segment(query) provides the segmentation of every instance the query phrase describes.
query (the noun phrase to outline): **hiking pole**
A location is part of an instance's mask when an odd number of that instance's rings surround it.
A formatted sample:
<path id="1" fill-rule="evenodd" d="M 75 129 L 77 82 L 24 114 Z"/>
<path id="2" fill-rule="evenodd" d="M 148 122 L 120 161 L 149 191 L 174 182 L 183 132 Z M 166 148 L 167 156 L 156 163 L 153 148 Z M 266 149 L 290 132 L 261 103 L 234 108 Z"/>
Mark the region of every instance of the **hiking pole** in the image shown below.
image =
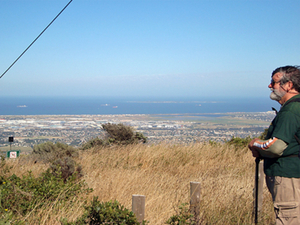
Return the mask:
<path id="1" fill-rule="evenodd" d="M 259 184 L 258 186 L 259 178 L 259 169 L 260 157 L 256 157 L 255 161 L 256 165 L 255 172 L 255 203 L 254 208 L 255 224 L 258 224 L 258 188 Z"/>

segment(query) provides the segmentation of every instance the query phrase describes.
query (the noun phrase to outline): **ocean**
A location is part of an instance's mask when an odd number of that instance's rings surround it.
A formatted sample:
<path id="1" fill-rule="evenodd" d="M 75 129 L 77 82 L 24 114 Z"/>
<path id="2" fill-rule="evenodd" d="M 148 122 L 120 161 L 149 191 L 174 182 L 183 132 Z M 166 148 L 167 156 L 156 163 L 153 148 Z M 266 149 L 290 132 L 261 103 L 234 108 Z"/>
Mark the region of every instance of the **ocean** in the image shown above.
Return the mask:
<path id="1" fill-rule="evenodd" d="M 267 98 L 263 99 L 254 98 L 236 99 L 233 98 L 229 99 L 215 98 L 217 99 L 185 98 L 160 98 L 125 98 L 91 97 L 0 97 L 0 115 L 81 115 L 86 114 L 90 115 L 123 114 L 172 114 L 195 113 L 215 113 L 238 112 L 262 112 L 271 111 L 271 107 L 279 108 L 279 104 Z"/>

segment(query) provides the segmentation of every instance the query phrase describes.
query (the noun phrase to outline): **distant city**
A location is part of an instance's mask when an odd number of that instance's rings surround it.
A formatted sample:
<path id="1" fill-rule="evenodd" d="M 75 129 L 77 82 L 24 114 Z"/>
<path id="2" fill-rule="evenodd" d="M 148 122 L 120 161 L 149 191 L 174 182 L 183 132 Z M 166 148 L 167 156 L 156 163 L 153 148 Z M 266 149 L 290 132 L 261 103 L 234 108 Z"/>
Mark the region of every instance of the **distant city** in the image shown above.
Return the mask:
<path id="1" fill-rule="evenodd" d="M 9 145 L 8 138 L 14 136 L 13 148 L 24 147 L 33 148 L 34 145 L 49 141 L 54 142 L 59 142 L 78 147 L 92 138 L 103 137 L 104 133 L 102 129 L 102 124 L 109 123 L 122 123 L 133 127 L 135 131 L 142 132 L 148 139 L 148 144 L 154 144 L 162 142 L 183 143 L 187 143 L 210 141 L 222 142 L 229 140 L 233 137 L 257 137 L 266 129 L 276 114 L 271 111 L 267 112 L 243 113 L 217 113 L 195 114 L 135 114 L 113 115 L 48 115 L 0 116 L 0 149 Z"/>

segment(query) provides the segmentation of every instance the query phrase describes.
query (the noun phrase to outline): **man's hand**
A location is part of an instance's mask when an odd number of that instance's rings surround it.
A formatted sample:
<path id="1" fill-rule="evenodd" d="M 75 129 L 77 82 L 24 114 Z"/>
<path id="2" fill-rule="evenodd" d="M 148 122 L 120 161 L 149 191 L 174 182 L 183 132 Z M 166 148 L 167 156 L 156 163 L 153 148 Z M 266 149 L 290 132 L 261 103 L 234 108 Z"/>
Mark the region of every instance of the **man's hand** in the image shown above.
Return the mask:
<path id="1" fill-rule="evenodd" d="M 248 146 L 248 147 L 252 152 L 253 157 L 260 157 L 260 155 L 258 151 L 257 151 L 255 146 L 253 146 L 256 140 L 260 139 L 259 138 L 255 138 L 252 140 L 251 141 Z"/>

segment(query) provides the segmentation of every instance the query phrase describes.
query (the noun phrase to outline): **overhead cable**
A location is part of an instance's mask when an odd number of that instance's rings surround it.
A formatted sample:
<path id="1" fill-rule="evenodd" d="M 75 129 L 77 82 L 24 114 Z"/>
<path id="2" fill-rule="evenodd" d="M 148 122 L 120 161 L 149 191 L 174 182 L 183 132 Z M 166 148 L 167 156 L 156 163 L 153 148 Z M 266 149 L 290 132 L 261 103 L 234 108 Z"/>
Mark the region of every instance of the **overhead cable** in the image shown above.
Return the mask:
<path id="1" fill-rule="evenodd" d="M 25 53 L 36 41 L 49 27 L 60 15 L 69 5 L 73 0 L 70 0 L 68 3 L 58 14 L 47 26 L 34 40 L 19 56 L 5 71 L 0 77 L 1 79 L 11 68 Z"/>

